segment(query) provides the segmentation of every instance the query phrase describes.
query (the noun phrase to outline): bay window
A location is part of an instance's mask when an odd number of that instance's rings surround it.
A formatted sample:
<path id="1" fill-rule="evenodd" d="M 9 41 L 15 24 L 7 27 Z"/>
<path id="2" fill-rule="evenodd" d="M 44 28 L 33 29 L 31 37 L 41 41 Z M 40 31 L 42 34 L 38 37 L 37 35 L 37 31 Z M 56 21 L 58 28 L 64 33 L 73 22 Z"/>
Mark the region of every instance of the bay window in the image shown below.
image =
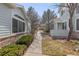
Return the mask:
<path id="1" fill-rule="evenodd" d="M 25 23 L 14 18 L 12 20 L 12 33 L 25 32 Z"/>

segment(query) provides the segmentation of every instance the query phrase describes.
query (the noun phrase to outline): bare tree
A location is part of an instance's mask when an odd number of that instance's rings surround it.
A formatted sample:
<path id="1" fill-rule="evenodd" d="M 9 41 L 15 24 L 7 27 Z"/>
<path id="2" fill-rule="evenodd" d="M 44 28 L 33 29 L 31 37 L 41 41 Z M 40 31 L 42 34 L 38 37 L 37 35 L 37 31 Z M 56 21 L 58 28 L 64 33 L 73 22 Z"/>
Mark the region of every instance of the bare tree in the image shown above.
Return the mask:
<path id="1" fill-rule="evenodd" d="M 42 21 L 45 25 L 46 23 L 47 31 L 48 33 L 50 30 L 50 26 L 51 22 L 50 21 L 54 19 L 55 17 L 56 19 L 56 15 L 55 12 L 50 10 L 49 8 L 46 12 L 45 10 L 42 16 Z"/>
<path id="2" fill-rule="evenodd" d="M 67 3 L 63 4 L 60 4 L 59 6 L 59 4 L 55 6 L 61 7 L 59 8 L 64 7 L 68 8 L 69 16 L 70 16 L 69 21 L 69 31 L 67 41 L 68 41 L 72 38 L 71 35 L 72 37 L 73 27 L 72 20 L 76 7 L 77 9 L 78 3 Z"/>
<path id="3" fill-rule="evenodd" d="M 70 28 L 69 32 L 67 41 L 68 41 L 72 38 L 71 35 L 73 31 L 72 19 L 74 14 L 75 10 L 76 9 L 78 4 L 76 3 L 67 3 L 67 5 L 70 17 L 69 20 L 69 30 Z"/>
<path id="4" fill-rule="evenodd" d="M 33 34 L 35 31 L 37 27 L 39 21 L 38 14 L 33 7 L 29 7 L 27 13 L 27 17 L 28 15 L 30 22 L 31 20 L 31 33 Z"/>

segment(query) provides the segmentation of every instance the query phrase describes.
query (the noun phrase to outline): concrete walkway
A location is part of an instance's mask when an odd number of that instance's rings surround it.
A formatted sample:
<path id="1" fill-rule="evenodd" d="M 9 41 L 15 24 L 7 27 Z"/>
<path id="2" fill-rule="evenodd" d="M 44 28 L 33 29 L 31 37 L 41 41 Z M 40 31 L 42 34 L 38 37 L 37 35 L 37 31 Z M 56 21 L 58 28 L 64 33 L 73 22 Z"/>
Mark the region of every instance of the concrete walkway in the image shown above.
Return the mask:
<path id="1" fill-rule="evenodd" d="M 30 46 L 25 53 L 24 56 L 42 56 L 42 34 L 41 36 L 42 31 L 40 29 L 39 32 L 38 30 L 36 34 L 35 32 L 35 38 L 31 45 Z"/>

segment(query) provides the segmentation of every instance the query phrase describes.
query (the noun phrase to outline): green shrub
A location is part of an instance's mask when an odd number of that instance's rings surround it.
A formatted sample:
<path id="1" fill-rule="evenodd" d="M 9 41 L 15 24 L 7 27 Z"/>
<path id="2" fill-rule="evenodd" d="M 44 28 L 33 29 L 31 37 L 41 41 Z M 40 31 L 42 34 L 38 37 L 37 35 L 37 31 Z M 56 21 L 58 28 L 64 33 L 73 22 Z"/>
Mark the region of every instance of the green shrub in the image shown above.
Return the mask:
<path id="1" fill-rule="evenodd" d="M 11 52 L 4 54 L 4 56 L 18 56 L 13 52 L 14 53 Z"/>
<path id="2" fill-rule="evenodd" d="M 0 49 L 0 56 L 18 56 L 23 55 L 25 48 L 26 50 L 26 45 L 22 45 L 10 44 L 12 45 L 8 45 Z"/>
<path id="3" fill-rule="evenodd" d="M 34 38 L 30 35 L 24 35 L 26 36 L 22 36 L 21 38 L 17 40 L 16 44 L 24 44 L 28 46 L 30 45 L 33 39 Z"/>

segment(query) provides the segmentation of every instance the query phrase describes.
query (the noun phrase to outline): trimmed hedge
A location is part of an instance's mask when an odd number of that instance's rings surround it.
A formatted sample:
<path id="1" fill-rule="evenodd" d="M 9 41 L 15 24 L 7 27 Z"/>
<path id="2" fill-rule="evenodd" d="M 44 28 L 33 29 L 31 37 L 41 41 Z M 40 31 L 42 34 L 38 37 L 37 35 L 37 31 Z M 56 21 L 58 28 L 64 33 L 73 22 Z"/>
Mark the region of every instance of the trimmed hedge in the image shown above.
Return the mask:
<path id="1" fill-rule="evenodd" d="M 32 42 L 33 38 L 32 35 L 26 35 L 24 36 L 23 36 L 17 40 L 16 44 L 23 44 L 29 46 Z"/>
<path id="2" fill-rule="evenodd" d="M 10 44 L 12 45 L 8 45 L 0 49 L 0 56 L 18 56 L 23 55 L 25 49 L 27 48 L 26 45 L 22 45 Z"/>
<path id="3" fill-rule="evenodd" d="M 0 56 L 20 56 L 24 54 L 25 48 L 26 50 L 28 46 L 32 43 L 33 37 L 30 35 L 25 35 L 21 37 L 21 38 L 17 40 L 15 44 L 11 44 L 1 48 L 0 51 Z"/>

